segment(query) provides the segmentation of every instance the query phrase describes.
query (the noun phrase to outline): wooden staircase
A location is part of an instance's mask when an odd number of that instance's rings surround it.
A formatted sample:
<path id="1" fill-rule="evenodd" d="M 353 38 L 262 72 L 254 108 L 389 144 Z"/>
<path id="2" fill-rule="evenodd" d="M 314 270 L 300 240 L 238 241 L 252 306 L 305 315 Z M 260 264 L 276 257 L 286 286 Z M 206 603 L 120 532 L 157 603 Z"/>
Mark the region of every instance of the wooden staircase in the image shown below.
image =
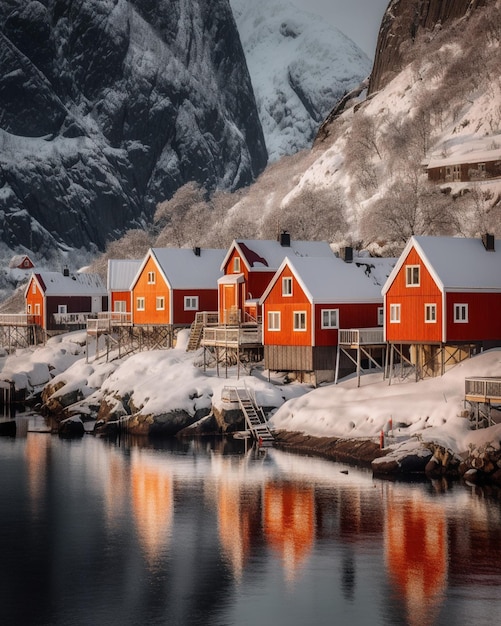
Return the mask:
<path id="1" fill-rule="evenodd" d="M 234 390 L 241 409 L 245 417 L 246 424 L 256 441 L 263 445 L 272 445 L 274 441 L 274 437 L 270 429 L 262 408 L 258 406 L 254 395 L 246 388 L 239 388 L 235 387 Z"/>
<path id="2" fill-rule="evenodd" d="M 188 343 L 186 351 L 193 351 L 197 350 L 200 346 L 201 340 L 203 334 L 204 322 L 203 317 L 197 314 L 193 323 L 190 328 L 190 334 Z"/>

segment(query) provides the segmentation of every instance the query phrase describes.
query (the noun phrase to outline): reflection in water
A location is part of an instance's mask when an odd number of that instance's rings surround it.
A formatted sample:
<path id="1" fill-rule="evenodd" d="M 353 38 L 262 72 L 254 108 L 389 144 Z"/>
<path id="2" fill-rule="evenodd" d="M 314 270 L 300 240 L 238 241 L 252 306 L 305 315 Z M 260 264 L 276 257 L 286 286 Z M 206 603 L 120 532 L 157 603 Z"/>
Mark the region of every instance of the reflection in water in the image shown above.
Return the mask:
<path id="1" fill-rule="evenodd" d="M 74 443 L 46 435 L 28 433 L 27 438 L 0 442 L 0 534 L 3 549 L 0 564 L 0 624 L 22 623 L 37 626 L 166 624 L 197 625 L 273 623 L 301 626 L 315 613 L 316 624 L 443 626 L 452 623 L 492 624 L 501 610 L 501 508 L 494 496 L 458 485 L 405 484 L 375 481 L 370 473 L 352 468 L 347 472 L 335 463 L 272 451 L 257 455 L 238 444 L 222 442 L 120 442 L 119 446 L 89 437 Z"/>

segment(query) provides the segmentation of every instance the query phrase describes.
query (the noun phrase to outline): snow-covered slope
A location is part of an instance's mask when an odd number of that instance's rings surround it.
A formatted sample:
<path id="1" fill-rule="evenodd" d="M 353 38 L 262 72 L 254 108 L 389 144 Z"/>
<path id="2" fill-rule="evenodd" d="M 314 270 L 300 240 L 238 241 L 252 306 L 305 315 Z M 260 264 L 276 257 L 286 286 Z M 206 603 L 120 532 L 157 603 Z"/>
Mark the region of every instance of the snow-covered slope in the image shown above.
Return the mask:
<path id="1" fill-rule="evenodd" d="M 337 29 L 327 24 L 319 17 L 303 11 L 285 0 L 230 0 L 242 41 L 252 81 L 270 160 L 274 160 L 286 154 L 292 154 L 310 145 L 319 125 L 341 97 L 361 82 L 370 73 L 370 61 L 363 51 Z"/>

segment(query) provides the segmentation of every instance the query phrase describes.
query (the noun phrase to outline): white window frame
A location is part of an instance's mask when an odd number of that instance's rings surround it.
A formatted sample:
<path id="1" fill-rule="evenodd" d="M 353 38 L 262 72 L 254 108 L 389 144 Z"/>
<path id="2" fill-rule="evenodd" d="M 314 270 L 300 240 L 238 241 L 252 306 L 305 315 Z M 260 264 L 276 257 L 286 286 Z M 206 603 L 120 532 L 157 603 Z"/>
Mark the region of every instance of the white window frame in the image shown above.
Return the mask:
<path id="1" fill-rule="evenodd" d="M 285 297 L 292 297 L 293 293 L 292 277 L 282 277 L 282 296 Z"/>
<path id="2" fill-rule="evenodd" d="M 406 265 L 405 267 L 406 275 L 405 273 L 406 281 L 406 287 L 420 287 L 420 265 Z M 417 270 L 417 278 L 415 273 Z"/>
<path id="3" fill-rule="evenodd" d="M 321 309 L 321 329 L 339 329 L 339 309 Z M 325 318 L 324 320 L 324 315 L 328 315 L 327 324 Z M 332 318 L 334 317 L 334 323 Z"/>
<path id="4" fill-rule="evenodd" d="M 40 303 L 35 303 L 35 315 L 40 315 Z"/>
<path id="5" fill-rule="evenodd" d="M 57 307 L 57 313 L 61 315 L 65 315 L 68 313 L 67 306 L 66 304 L 58 304 Z"/>
<path id="6" fill-rule="evenodd" d="M 199 309 L 199 296 L 184 296 L 184 310 L 187 311 L 198 311 Z"/>
<path id="7" fill-rule="evenodd" d="M 437 305 L 434 303 L 425 303 L 424 308 L 425 306 L 425 323 L 429 324 L 436 323 L 437 321 Z"/>
<path id="8" fill-rule="evenodd" d="M 157 296 L 156 299 L 156 310 L 158 311 L 165 310 L 165 297 L 163 296 Z"/>
<path id="9" fill-rule="evenodd" d="M 384 324 L 384 307 L 378 307 L 377 314 L 377 318 L 378 326 L 383 326 Z"/>
<path id="10" fill-rule="evenodd" d="M 293 328 L 294 332 L 305 332 L 307 329 L 307 312 L 303 310 L 301 311 L 293 311 Z M 302 321 L 304 318 L 304 328 L 302 322 Z"/>
<path id="11" fill-rule="evenodd" d="M 145 306 L 145 298 L 143 297 L 137 297 L 136 300 L 136 310 L 139 311 L 144 311 L 146 307 Z"/>
<path id="12" fill-rule="evenodd" d="M 454 323 L 468 323 L 468 303 L 454 303 Z"/>
<path id="13" fill-rule="evenodd" d="M 155 271 L 149 271 L 147 275 L 147 284 L 155 284 L 156 282 L 156 276 Z"/>
<path id="14" fill-rule="evenodd" d="M 390 323 L 400 323 L 401 321 L 401 304 L 397 303 L 393 304 L 390 304 Z"/>
<path id="15" fill-rule="evenodd" d="M 31 314 L 32 312 L 32 306 L 31 304 L 27 304 L 27 314 Z"/>
<path id="16" fill-rule="evenodd" d="M 127 302 L 124 300 L 115 300 L 114 303 L 113 308 L 114 306 L 114 310 L 113 312 L 119 313 L 123 313 L 127 312 Z"/>
<path id="17" fill-rule="evenodd" d="M 277 332 L 281 330 L 281 311 L 268 311 L 267 316 L 267 330 L 271 332 Z"/>
<path id="18" fill-rule="evenodd" d="M 32 294 L 36 294 L 37 293 L 37 289 L 35 281 L 33 281 L 32 284 L 32 288 L 31 290 Z"/>
<path id="19" fill-rule="evenodd" d="M 241 270 L 240 257 L 237 256 L 233 258 L 233 273 L 240 273 Z"/>

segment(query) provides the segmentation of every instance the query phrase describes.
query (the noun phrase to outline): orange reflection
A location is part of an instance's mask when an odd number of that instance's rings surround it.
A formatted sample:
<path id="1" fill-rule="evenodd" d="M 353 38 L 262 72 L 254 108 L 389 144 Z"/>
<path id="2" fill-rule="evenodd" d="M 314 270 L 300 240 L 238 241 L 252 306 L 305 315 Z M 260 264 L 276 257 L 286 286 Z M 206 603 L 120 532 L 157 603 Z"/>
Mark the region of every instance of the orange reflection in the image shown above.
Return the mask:
<path id="1" fill-rule="evenodd" d="M 131 487 L 132 503 L 139 539 L 146 553 L 148 560 L 153 561 L 158 553 L 166 546 L 170 538 L 173 518 L 173 479 L 171 474 L 166 472 L 164 468 L 143 458 L 135 458 L 132 464 L 131 471 Z"/>
<path id="2" fill-rule="evenodd" d="M 287 484 L 267 484 L 264 489 L 263 515 L 265 535 L 270 545 L 277 551 L 282 554 L 287 579 L 291 581 L 302 562 L 312 549 L 315 535 L 315 518 L 314 493 L 312 488 L 303 488 Z"/>
<path id="3" fill-rule="evenodd" d="M 44 434 L 36 434 L 28 433 L 26 440 L 25 450 L 25 454 L 27 462 L 28 484 L 31 502 L 35 511 L 37 502 L 44 493 L 47 468 L 47 463 L 51 442 L 50 435 Z"/>
<path id="4" fill-rule="evenodd" d="M 413 498 L 397 499 L 392 492 L 387 503 L 387 520 L 385 538 L 385 545 L 387 566 L 394 583 L 406 604 L 408 616 L 408 623 L 423 626 L 433 623 L 447 584 L 448 551 L 447 544 L 447 526 L 443 507 L 427 500 L 423 495 L 416 492 Z"/>

